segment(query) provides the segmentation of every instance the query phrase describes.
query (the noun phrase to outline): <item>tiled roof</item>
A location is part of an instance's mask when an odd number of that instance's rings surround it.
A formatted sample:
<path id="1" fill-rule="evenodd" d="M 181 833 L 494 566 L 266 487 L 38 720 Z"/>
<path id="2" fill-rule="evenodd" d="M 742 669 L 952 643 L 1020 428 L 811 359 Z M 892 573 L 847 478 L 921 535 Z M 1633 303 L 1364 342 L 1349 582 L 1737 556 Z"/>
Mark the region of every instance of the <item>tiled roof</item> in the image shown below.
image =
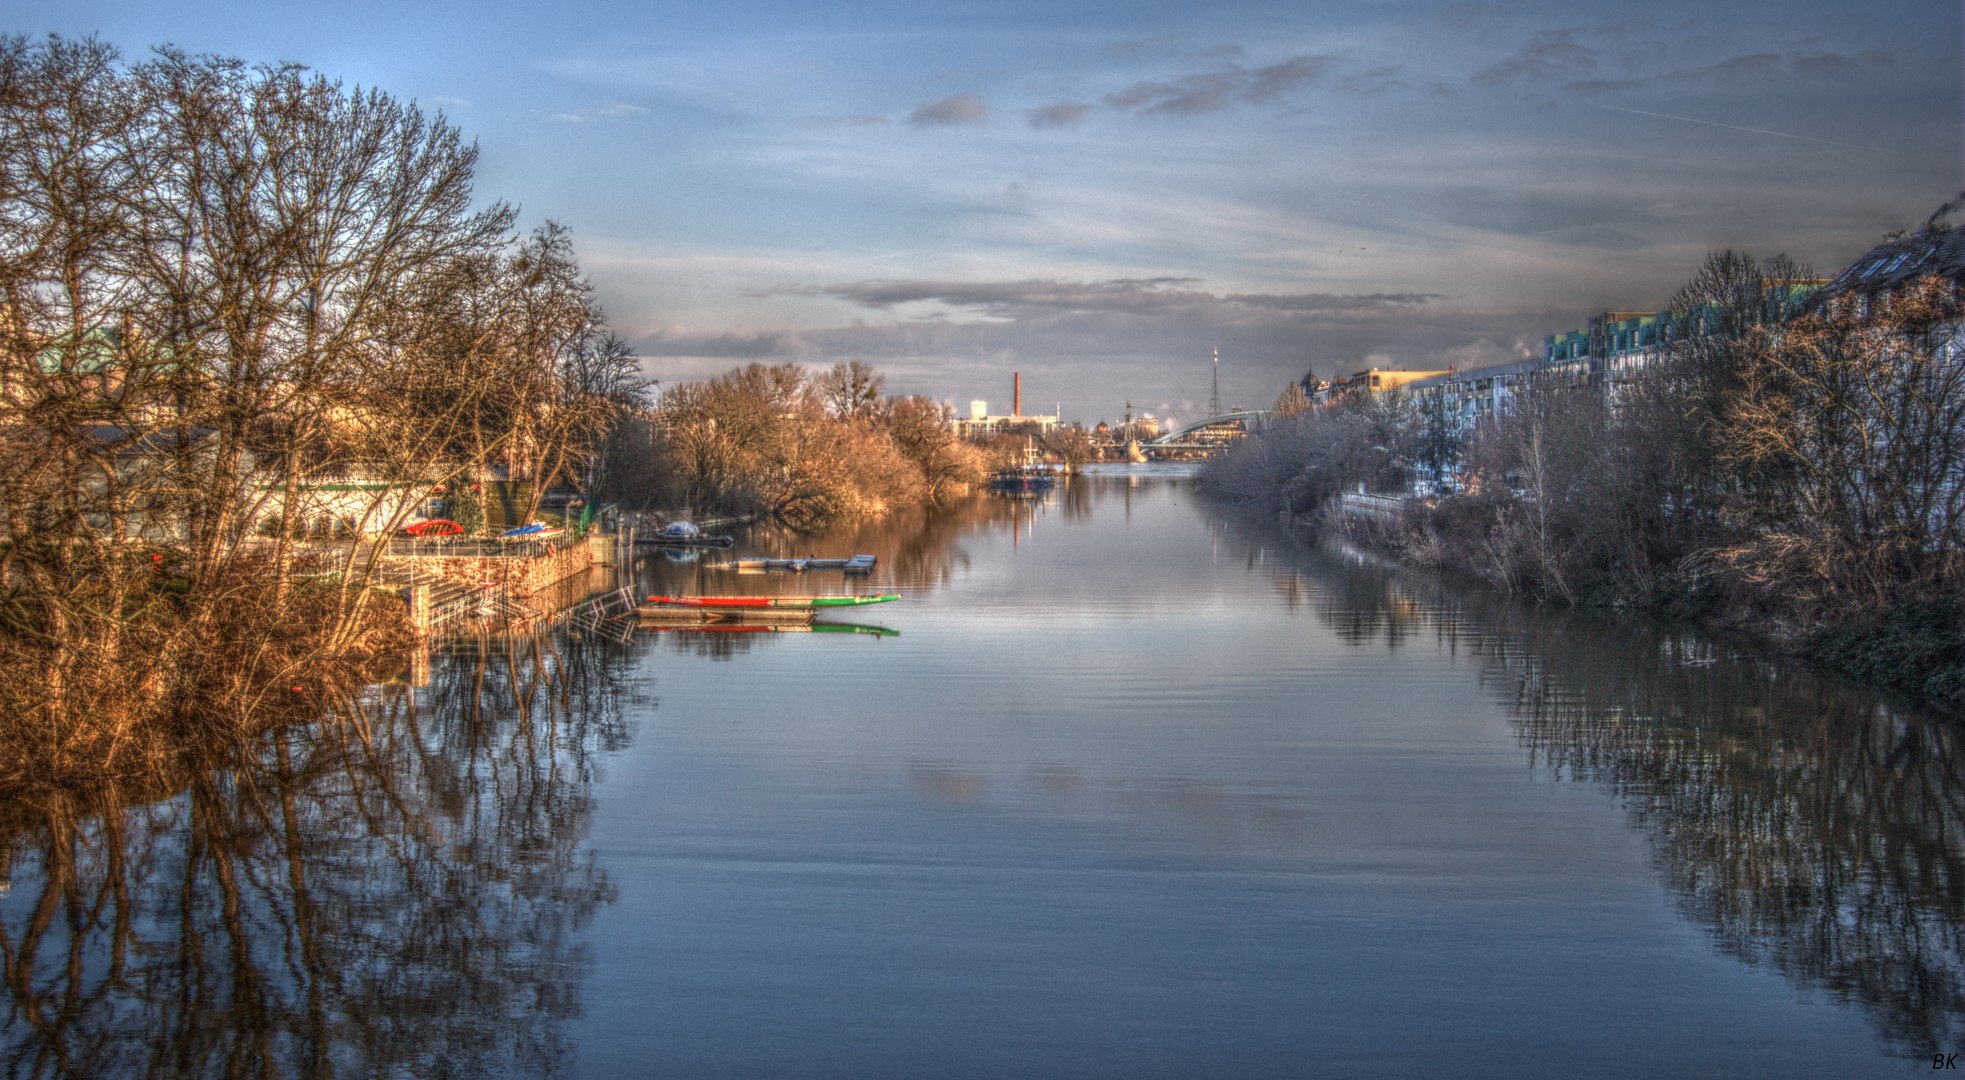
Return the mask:
<path id="1" fill-rule="evenodd" d="M 1965 281 L 1965 228 L 1927 228 L 1916 234 L 1875 247 L 1835 276 L 1829 283 L 1808 298 L 1811 307 L 1843 294 L 1867 294 L 1887 291 L 1906 281 L 1935 275 Z"/>

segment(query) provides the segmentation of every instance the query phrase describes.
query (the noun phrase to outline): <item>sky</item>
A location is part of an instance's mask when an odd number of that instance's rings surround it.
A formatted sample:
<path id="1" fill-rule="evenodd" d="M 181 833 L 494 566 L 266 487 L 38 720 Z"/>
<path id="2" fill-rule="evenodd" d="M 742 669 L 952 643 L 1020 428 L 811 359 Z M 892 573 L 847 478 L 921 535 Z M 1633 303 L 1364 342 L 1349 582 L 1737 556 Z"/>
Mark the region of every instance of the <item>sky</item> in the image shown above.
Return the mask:
<path id="1" fill-rule="evenodd" d="M 1788 254 L 1831 274 L 1895 229 L 1913 228 L 1965 186 L 1961 0 L 1579 3 L 1366 0 L 1204 3 L 1013 0 L 952 6 L 907 3 L 581 2 L 541 5 L 0 0 L 0 31 L 101 37 L 137 60 L 158 44 L 261 61 L 290 61 L 439 110 L 481 148 L 477 193 L 568 225 L 612 323 L 664 383 L 704 378 L 744 363 L 868 361 L 886 373 L 888 389 L 1007 413 L 1013 372 L 1022 372 L 1025 408 L 1091 424 L 1134 408 L 1196 419 L 1209 403 L 1211 354 L 1219 349 L 1222 405 L 1268 406 L 1289 379 L 1379 367 L 1429 369 L 1499 362 L 1538 352 L 1543 336 L 1581 328 L 1592 311 L 1656 309 L 1716 249 Z"/>

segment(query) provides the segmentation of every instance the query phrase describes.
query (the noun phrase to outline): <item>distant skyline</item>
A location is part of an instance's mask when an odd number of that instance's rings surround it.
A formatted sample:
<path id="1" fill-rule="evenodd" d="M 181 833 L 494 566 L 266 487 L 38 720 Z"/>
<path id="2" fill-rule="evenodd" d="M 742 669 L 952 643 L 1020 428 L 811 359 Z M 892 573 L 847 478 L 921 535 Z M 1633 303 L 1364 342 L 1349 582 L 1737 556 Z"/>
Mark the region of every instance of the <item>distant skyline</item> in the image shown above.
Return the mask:
<path id="1" fill-rule="evenodd" d="M 703 378 L 744 362 L 867 360 L 885 371 L 890 390 L 1007 406 L 1012 371 L 1022 371 L 1025 396 L 1090 425 L 1135 408 L 1191 416 L 1209 400 L 1212 349 L 1220 347 L 1223 404 L 1267 406 L 1290 378 L 1378 367 L 1463 367 L 1522 356 L 1597 310 L 1655 308 L 1716 248 L 1789 254 L 1830 273 L 1895 229 L 1914 227 L 1965 186 L 1960 4 L 1400 2 L 1175 4 L 991 3 L 954 11 L 900 4 L 576 3 L 526 9 L 456 4 L 324 3 L 304 9 L 221 0 L 192 7 L 84 0 L 7 0 L 0 30 L 99 36 L 138 61 L 159 43 L 264 62 L 288 60 L 440 110 L 482 148 L 478 194 L 519 204 L 528 226 L 550 217 L 567 223 L 612 320 L 664 382 Z"/>

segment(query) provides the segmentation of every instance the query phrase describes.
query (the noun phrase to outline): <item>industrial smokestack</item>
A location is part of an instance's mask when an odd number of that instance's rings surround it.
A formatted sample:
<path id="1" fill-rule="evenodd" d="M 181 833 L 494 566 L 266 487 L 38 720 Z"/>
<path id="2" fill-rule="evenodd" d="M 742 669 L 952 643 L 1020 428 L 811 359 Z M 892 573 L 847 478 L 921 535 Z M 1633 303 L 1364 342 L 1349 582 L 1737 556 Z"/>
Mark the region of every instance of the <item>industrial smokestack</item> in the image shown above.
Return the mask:
<path id="1" fill-rule="evenodd" d="M 1013 374 L 1013 416 L 1021 416 L 1021 389 L 1020 372 Z"/>

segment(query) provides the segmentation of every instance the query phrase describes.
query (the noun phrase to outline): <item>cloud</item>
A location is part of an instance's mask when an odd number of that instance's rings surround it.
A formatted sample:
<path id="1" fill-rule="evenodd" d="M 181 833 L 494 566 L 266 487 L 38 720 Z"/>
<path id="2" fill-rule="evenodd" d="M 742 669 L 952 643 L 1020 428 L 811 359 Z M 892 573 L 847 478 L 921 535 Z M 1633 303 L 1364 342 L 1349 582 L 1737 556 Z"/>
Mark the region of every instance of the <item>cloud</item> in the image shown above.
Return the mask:
<path id="1" fill-rule="evenodd" d="M 782 331 L 746 332 L 694 331 L 678 327 L 658 330 L 637 340 L 637 351 L 648 356 L 685 356 L 729 360 L 755 360 L 801 354 L 809 350 L 796 334 Z"/>
<path id="2" fill-rule="evenodd" d="M 1242 94 L 1245 100 L 1256 102 L 1271 100 L 1299 87 L 1319 80 L 1337 64 L 1335 57 L 1300 55 L 1276 64 L 1254 69 Z"/>
<path id="3" fill-rule="evenodd" d="M 1351 94 L 1370 96 L 1384 93 L 1392 90 L 1410 88 L 1410 83 L 1397 77 L 1405 71 L 1402 66 L 1389 65 L 1375 68 L 1347 77 L 1338 84 L 1338 89 Z"/>
<path id="4" fill-rule="evenodd" d="M 431 102 L 440 106 L 462 108 L 470 107 L 470 102 L 466 99 L 450 96 L 435 96 L 429 99 Z"/>
<path id="5" fill-rule="evenodd" d="M 1641 85 L 1639 80 L 1586 80 L 1567 84 L 1563 89 L 1580 94 L 1595 94 L 1608 93 L 1631 88 Z"/>
<path id="6" fill-rule="evenodd" d="M 890 124 L 891 120 L 887 116 L 879 114 L 859 114 L 846 117 L 846 121 L 856 126 L 877 126 Z"/>
<path id="7" fill-rule="evenodd" d="M 1263 404 L 1309 367 L 1325 375 L 1368 367 L 1431 369 L 1454 363 L 1463 368 L 1516 359 L 1552 328 L 1572 328 L 1576 313 L 1533 310 L 1467 311 L 1437 308 L 1416 296 L 1231 294 L 1179 309 L 1042 311 L 1038 317 L 979 321 L 921 320 L 879 324 L 862 322 L 745 333 L 710 327 L 671 327 L 637 338 L 638 351 L 650 360 L 649 371 L 669 384 L 713 376 L 741 363 L 790 361 L 816 367 L 854 358 L 880 366 L 892 391 L 963 400 L 986 396 L 1020 370 L 1026 391 L 1064 400 L 1065 414 L 1088 422 L 1116 417 L 1124 402 L 1204 402 L 1210 389 L 1212 349 L 1220 347 L 1222 395 L 1231 403 Z M 1034 284 L 1049 296 L 1068 286 L 1100 286 L 1110 282 L 997 282 L 993 294 L 1016 299 Z M 934 283 L 871 283 L 918 297 Z M 1177 284 L 1159 290 L 1196 292 Z M 978 284 L 960 286 L 971 297 Z"/>
<path id="8" fill-rule="evenodd" d="M 1232 105 L 1237 84 L 1231 76 L 1220 74 L 1200 74 L 1186 77 L 1173 84 L 1152 82 L 1136 84 L 1116 97 L 1132 106 L 1150 101 L 1153 102 L 1141 111 L 1145 114 L 1189 115 L 1227 109 Z"/>
<path id="9" fill-rule="evenodd" d="M 565 123 L 585 123 L 597 120 L 624 118 L 644 114 L 649 110 L 643 107 L 619 102 L 610 102 L 573 112 L 558 112 L 549 114 L 547 119 Z"/>
<path id="10" fill-rule="evenodd" d="M 1497 23 L 1515 14 L 1521 6 L 1519 2 L 1501 3 L 1483 2 L 1479 0 L 1467 0 L 1449 4 L 1441 10 L 1439 17 L 1443 23 L 1456 30 L 1469 30 Z"/>
<path id="11" fill-rule="evenodd" d="M 1230 43 L 1201 49 L 1194 54 L 1197 58 L 1206 59 L 1235 61 L 1242 59 L 1246 54 L 1245 50 L 1239 45 Z"/>
<path id="12" fill-rule="evenodd" d="M 965 91 L 939 101 L 925 103 L 915 108 L 910 114 L 907 123 L 916 126 L 940 126 L 984 123 L 988 116 L 988 107 L 977 94 Z"/>
<path id="13" fill-rule="evenodd" d="M 822 288 L 795 290 L 833 296 L 873 310 L 889 310 L 908 303 L 936 302 L 949 307 L 971 309 L 1003 319 L 1061 313 L 1099 313 L 1155 316 L 1204 308 L 1234 308 L 1289 313 L 1331 313 L 1409 307 L 1440 298 L 1434 294 L 1412 293 L 1342 294 L 1273 294 L 1251 293 L 1219 294 L 1192 288 L 1200 279 L 1183 277 L 1160 277 L 1081 282 L 1040 279 L 988 282 L 957 282 L 926 280 L 872 280 Z"/>
<path id="14" fill-rule="evenodd" d="M 1326 55 L 1299 55 L 1274 64 L 1250 69 L 1232 63 L 1220 69 L 1187 75 L 1172 81 L 1144 80 L 1106 96 L 1105 104 L 1117 109 L 1138 109 L 1142 115 L 1189 115 L 1226 110 L 1238 102 L 1258 103 L 1272 101 L 1292 91 L 1320 80 L 1339 64 L 1337 57 Z"/>
<path id="15" fill-rule="evenodd" d="M 1474 81 L 1484 85 L 1499 86 L 1524 78 L 1558 77 L 1593 71 L 1596 65 L 1596 51 L 1576 41 L 1574 30 L 1536 31 L 1515 53 L 1473 75 Z"/>
<path id="16" fill-rule="evenodd" d="M 1866 67 L 1891 67 L 1896 63 L 1896 57 L 1887 51 L 1874 50 L 1855 55 L 1836 53 L 1814 53 L 1806 55 L 1785 55 L 1768 51 L 1734 57 L 1714 64 L 1705 70 L 1707 74 L 1725 77 L 1751 77 L 1769 75 L 1812 77 L 1850 74 Z"/>
<path id="17" fill-rule="evenodd" d="M 1030 127 L 1039 129 L 1074 125 L 1080 121 L 1086 113 L 1094 109 L 1094 105 L 1077 102 L 1061 102 L 1027 111 L 1028 121 Z"/>
<path id="18" fill-rule="evenodd" d="M 1721 75 L 1756 74 L 1781 69 L 1783 59 L 1779 53 L 1762 52 L 1732 58 L 1712 65 L 1707 71 L 1712 74 Z"/>

